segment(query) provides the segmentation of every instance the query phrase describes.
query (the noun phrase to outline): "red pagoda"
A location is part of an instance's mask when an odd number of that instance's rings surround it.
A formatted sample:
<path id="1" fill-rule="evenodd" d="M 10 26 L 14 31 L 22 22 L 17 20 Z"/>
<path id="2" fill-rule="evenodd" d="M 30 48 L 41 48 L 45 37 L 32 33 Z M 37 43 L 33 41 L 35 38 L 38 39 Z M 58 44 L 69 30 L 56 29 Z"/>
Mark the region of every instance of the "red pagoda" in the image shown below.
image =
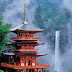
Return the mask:
<path id="1" fill-rule="evenodd" d="M 10 29 L 11 31 L 12 32 L 18 35 L 16 36 L 18 37 L 14 37 L 10 39 L 16 41 L 14 42 L 8 42 L 8 44 L 15 45 L 16 48 L 12 50 L 14 52 L 8 53 L 2 53 L 4 54 L 8 56 L 9 56 L 9 62 L 5 63 L 1 63 L 1 66 L 6 68 L 6 72 L 20 72 L 18 71 L 25 72 L 43 72 L 44 70 L 44 68 L 50 68 L 50 65 L 46 64 L 41 64 L 39 60 L 39 63 L 36 62 L 36 58 L 41 56 L 45 56 L 48 54 L 39 54 L 37 53 L 38 49 L 35 49 L 35 46 L 41 45 L 45 43 L 40 43 L 36 41 L 40 40 L 40 37 L 34 37 L 34 34 L 41 32 L 44 32 L 44 29 L 40 29 L 29 25 L 27 21 L 26 20 L 26 0 L 25 0 L 24 9 L 24 20 L 23 24 L 20 25 L 14 28 Z M 13 56 L 14 61 L 12 64 L 10 61 L 10 57 Z"/>

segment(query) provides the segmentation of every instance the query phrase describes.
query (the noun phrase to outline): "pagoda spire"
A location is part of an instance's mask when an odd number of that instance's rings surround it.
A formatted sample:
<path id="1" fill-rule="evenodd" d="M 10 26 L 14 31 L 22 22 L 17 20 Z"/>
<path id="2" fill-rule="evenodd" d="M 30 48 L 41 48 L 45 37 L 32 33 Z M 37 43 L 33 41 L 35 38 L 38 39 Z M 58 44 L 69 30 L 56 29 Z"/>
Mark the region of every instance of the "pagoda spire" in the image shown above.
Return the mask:
<path id="1" fill-rule="evenodd" d="M 28 22 L 26 20 L 26 0 L 25 0 L 24 7 L 24 20 L 23 24 L 28 24 Z"/>

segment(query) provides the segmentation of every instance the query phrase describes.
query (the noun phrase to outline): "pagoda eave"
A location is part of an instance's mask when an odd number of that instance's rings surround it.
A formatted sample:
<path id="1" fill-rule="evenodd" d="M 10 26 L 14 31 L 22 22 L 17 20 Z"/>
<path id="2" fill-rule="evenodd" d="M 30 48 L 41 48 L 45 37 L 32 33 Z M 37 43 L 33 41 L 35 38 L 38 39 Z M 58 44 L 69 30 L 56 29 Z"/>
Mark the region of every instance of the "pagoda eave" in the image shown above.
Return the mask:
<path id="1" fill-rule="evenodd" d="M 10 31 L 16 33 L 18 32 L 16 31 L 27 32 L 34 32 L 34 33 L 45 32 L 43 31 L 24 31 L 20 30 L 16 30 L 14 31 Z"/>
<path id="2" fill-rule="evenodd" d="M 41 43 L 33 44 L 34 43 L 31 44 L 27 43 L 29 44 L 18 43 L 18 45 L 35 45 L 33 46 L 43 45 L 45 43 Z"/>
<path id="3" fill-rule="evenodd" d="M 38 49 L 14 49 L 11 51 L 15 51 L 26 52 L 24 51 L 29 52 L 32 51 L 30 52 L 38 51 Z"/>
<path id="4" fill-rule="evenodd" d="M 37 57 L 42 56 L 46 56 L 48 54 L 42 54 L 30 53 L 25 53 L 15 52 L 13 53 L 2 53 L 5 55 L 12 56 L 16 55 L 17 56 L 21 56 L 19 57 L 24 56 L 33 56 Z"/>
<path id="5" fill-rule="evenodd" d="M 5 55 L 10 56 L 14 56 L 16 54 L 12 53 L 2 53 Z"/>
<path id="6" fill-rule="evenodd" d="M 44 55 L 41 54 L 39 55 L 15 55 L 19 57 L 26 56 L 31 56 L 32 57 L 33 56 L 38 57 L 42 56 L 46 56 L 48 54 L 42 54 Z"/>
<path id="7" fill-rule="evenodd" d="M 8 42 L 5 44 L 12 45 L 16 45 L 18 43 L 18 45 L 35 45 L 35 46 L 39 45 L 43 45 L 45 43 L 34 42 Z"/>
<path id="8" fill-rule="evenodd" d="M 20 41 L 36 41 L 41 39 L 37 37 L 38 38 L 11 38 L 11 40 Z"/>
<path id="9" fill-rule="evenodd" d="M 18 31 L 22 31 L 25 32 L 23 31 L 28 32 L 43 32 L 45 30 L 43 29 L 37 28 L 28 24 L 22 24 L 18 26 L 11 29 L 9 30 L 12 32 Z"/>

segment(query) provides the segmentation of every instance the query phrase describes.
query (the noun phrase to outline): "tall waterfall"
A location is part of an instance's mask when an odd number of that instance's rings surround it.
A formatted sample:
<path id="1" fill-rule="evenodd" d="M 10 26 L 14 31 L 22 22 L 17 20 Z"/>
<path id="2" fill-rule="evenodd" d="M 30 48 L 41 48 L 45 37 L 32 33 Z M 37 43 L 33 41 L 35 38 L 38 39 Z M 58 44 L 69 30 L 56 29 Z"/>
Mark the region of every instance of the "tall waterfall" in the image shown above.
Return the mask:
<path id="1" fill-rule="evenodd" d="M 60 60 L 59 49 L 59 45 L 60 35 L 60 31 L 56 31 L 56 35 L 55 44 L 55 72 L 60 72 Z"/>

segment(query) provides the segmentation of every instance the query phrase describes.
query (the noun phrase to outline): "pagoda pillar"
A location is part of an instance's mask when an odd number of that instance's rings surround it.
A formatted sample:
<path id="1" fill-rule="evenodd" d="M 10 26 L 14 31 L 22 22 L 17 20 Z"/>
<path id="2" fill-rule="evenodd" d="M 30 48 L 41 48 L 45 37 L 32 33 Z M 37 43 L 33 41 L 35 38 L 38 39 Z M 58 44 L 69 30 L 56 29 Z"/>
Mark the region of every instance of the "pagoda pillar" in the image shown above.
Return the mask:
<path id="1" fill-rule="evenodd" d="M 39 58 L 39 65 L 40 63 L 40 56 Z"/>
<path id="2" fill-rule="evenodd" d="M 37 67 L 37 72 L 38 72 L 38 68 Z"/>
<path id="3" fill-rule="evenodd" d="M 22 72 L 24 72 L 24 69 L 22 69 Z"/>
<path id="4" fill-rule="evenodd" d="M 18 72 L 18 70 L 15 71 Z"/>
<path id="5" fill-rule="evenodd" d="M 29 69 L 26 71 L 29 72 Z"/>
<path id="6" fill-rule="evenodd" d="M 43 68 L 42 67 L 42 72 L 43 72 Z"/>
<path id="7" fill-rule="evenodd" d="M 10 63 L 10 55 L 9 57 L 9 65 Z"/>
<path id="8" fill-rule="evenodd" d="M 6 72 L 8 72 L 8 68 L 6 68 Z"/>

